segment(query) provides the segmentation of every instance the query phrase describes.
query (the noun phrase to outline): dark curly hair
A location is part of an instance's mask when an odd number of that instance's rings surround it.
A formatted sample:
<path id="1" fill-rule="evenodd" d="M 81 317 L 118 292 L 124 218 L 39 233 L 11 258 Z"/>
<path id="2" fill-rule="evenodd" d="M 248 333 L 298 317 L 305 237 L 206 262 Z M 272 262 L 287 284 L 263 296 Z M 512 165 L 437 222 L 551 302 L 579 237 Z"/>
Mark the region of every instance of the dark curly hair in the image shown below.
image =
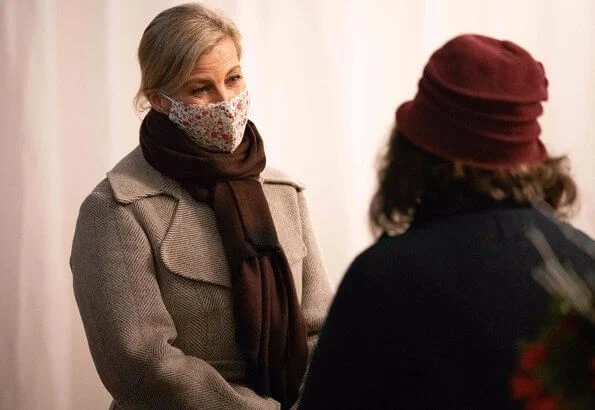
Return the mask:
<path id="1" fill-rule="evenodd" d="M 560 217 L 568 217 L 572 212 L 577 196 L 576 185 L 569 173 L 569 162 L 567 156 L 549 157 L 542 163 L 535 165 L 521 165 L 513 168 L 497 169 L 483 169 L 466 165 L 437 157 L 416 147 L 395 128 L 391 133 L 387 152 L 382 156 L 378 173 L 379 186 L 371 202 L 369 213 L 371 230 L 376 236 L 382 232 L 397 233 L 405 231 L 413 219 L 416 209 L 425 198 L 447 190 L 464 188 L 474 193 L 490 197 L 495 201 L 512 200 L 520 204 L 526 204 L 544 201 L 555 210 Z"/>

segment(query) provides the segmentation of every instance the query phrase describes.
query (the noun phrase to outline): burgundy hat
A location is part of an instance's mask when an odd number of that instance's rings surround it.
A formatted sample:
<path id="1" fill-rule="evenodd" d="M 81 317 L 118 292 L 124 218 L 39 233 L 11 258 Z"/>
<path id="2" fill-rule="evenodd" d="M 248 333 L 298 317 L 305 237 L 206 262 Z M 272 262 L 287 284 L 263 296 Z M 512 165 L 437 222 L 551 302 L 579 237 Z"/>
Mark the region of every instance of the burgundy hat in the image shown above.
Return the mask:
<path id="1" fill-rule="evenodd" d="M 396 112 L 397 129 L 416 146 L 436 156 L 484 168 L 499 168 L 542 162 L 548 153 L 539 138 L 541 131 L 537 118 L 543 113 L 541 102 L 547 100 L 547 82 L 543 66 L 521 47 L 509 41 L 502 41 L 479 35 L 461 35 L 449 41 L 432 55 L 424 70 L 415 99 L 401 105 Z"/>

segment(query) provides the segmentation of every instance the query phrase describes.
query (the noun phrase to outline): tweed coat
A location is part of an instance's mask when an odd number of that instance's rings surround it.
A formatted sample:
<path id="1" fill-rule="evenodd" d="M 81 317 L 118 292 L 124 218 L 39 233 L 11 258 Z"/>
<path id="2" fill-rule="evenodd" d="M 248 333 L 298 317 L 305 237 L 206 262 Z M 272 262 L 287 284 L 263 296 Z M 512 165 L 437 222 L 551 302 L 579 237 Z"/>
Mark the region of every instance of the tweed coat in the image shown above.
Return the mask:
<path id="1" fill-rule="evenodd" d="M 279 404 L 271 398 L 263 398 L 244 385 L 245 363 L 235 336 L 235 323 L 232 308 L 230 272 L 213 211 L 208 205 L 194 201 L 181 186 L 149 166 L 138 146 L 116 166 L 83 202 L 77 222 L 70 261 L 75 295 L 94 362 L 101 380 L 121 409 L 259 409 L 278 408 Z M 277 170 L 268 169 L 263 172 L 261 180 L 281 244 L 287 256 L 308 329 L 308 343 L 311 352 L 322 326 L 332 295 L 325 269 L 310 223 L 302 185 Z"/>

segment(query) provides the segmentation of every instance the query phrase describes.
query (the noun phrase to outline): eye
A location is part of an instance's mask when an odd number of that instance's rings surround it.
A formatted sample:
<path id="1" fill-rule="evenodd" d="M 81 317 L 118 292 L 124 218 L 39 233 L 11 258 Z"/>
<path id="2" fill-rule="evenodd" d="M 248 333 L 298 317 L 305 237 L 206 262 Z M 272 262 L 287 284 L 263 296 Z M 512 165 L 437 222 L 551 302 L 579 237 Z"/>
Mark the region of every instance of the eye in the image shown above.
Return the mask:
<path id="1" fill-rule="evenodd" d="M 192 90 L 192 94 L 195 95 L 200 95 L 204 94 L 209 91 L 209 86 L 200 86 L 202 87 L 198 87 Z"/>
<path id="2" fill-rule="evenodd" d="M 234 84 L 238 82 L 243 78 L 241 74 L 236 74 L 227 78 L 226 82 L 229 84 Z"/>

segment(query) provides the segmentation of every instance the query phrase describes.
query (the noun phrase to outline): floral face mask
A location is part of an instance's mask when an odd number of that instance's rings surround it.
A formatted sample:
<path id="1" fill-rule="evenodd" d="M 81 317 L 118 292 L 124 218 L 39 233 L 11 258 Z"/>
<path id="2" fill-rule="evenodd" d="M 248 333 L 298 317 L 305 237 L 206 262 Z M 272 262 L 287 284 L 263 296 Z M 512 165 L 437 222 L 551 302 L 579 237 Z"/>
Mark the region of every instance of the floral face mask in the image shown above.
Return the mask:
<path id="1" fill-rule="evenodd" d="M 213 151 L 232 153 L 241 143 L 247 122 L 249 106 L 249 96 L 246 88 L 236 96 L 228 101 L 204 104 L 189 104 L 174 100 L 164 95 L 172 103 L 169 115 L 169 119 L 174 123 L 202 148 Z"/>

